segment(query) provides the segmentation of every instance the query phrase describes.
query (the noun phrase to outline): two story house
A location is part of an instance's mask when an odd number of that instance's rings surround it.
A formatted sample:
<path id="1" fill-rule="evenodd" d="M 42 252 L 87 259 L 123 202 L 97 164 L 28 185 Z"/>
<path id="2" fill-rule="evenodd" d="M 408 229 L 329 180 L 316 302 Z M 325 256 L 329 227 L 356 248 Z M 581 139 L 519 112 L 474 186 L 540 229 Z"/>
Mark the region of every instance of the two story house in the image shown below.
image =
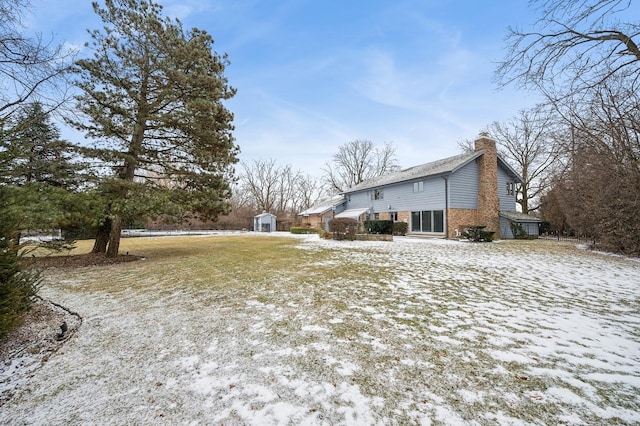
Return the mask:
<path id="1" fill-rule="evenodd" d="M 342 203 L 333 208 L 332 217 L 349 217 L 361 220 L 368 219 L 390 220 L 407 222 L 409 234 L 451 238 L 459 236 L 467 226 L 485 225 L 487 231 L 494 231 L 496 238 L 513 238 L 512 224 L 516 223 L 532 235 L 538 235 L 539 219 L 516 212 L 516 185 L 522 183 L 521 177 L 497 154 L 496 143 L 486 134 L 481 134 L 475 142 L 475 151 L 406 169 L 363 182 L 344 192 Z"/>

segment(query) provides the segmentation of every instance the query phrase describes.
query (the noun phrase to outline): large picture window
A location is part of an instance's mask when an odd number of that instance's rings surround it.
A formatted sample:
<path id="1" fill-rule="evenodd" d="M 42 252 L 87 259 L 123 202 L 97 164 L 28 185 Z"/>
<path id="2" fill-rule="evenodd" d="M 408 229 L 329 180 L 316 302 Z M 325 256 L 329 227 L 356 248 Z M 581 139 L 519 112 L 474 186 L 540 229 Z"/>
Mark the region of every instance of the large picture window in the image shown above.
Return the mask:
<path id="1" fill-rule="evenodd" d="M 443 210 L 437 210 L 433 211 L 415 211 L 411 212 L 411 232 L 427 232 L 440 233 L 444 232 L 444 217 Z"/>

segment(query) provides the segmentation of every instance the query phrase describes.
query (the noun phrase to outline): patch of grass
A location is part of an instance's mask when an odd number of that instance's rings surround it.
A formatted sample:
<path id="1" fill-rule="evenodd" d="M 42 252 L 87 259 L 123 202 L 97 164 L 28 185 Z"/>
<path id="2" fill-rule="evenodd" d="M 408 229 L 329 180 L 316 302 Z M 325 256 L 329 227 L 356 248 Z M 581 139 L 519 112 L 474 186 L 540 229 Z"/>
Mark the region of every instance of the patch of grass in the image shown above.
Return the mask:
<path id="1" fill-rule="evenodd" d="M 160 363 L 148 355 L 159 348 L 168 360 L 195 358 L 215 366 L 208 371 L 212 382 L 235 395 L 255 383 L 278 395 L 276 400 L 257 400 L 249 392 L 241 397 L 258 410 L 283 400 L 319 410 L 330 422 L 339 423 L 344 415 L 336 406 L 380 414 L 380 418 L 411 422 L 419 417 L 437 419 L 444 408 L 467 422 L 491 422 L 480 413 L 535 423 L 558 423 L 558 416 L 571 409 L 593 412 L 570 402 L 554 400 L 553 388 L 566 388 L 595 406 L 601 399 L 562 384 L 568 373 L 574 382 L 601 368 L 602 349 L 595 358 L 584 356 L 593 336 L 576 334 L 576 322 L 611 318 L 609 325 L 619 332 L 630 326 L 617 324 L 616 307 L 637 314 L 636 298 L 616 289 L 615 281 L 603 279 L 597 270 L 609 261 L 606 257 L 542 241 L 505 242 L 484 245 L 445 243 L 344 244 L 320 241 L 302 245 L 298 239 L 255 235 L 123 239 L 121 250 L 147 259 L 124 264 L 46 271 L 47 285 L 74 303 L 91 303 L 87 334 L 93 325 L 101 337 L 94 342 L 96 353 L 130 353 L 131 368 L 126 378 L 143 370 L 135 363 Z M 188 389 L 190 382 L 201 378 L 173 363 L 170 369 L 185 404 L 195 404 Z M 623 392 L 590 380 L 591 385 L 615 395 L 606 406 L 634 408 L 635 388 Z M 377 401 L 364 408 L 341 398 L 347 390 Z M 625 278 L 638 270 L 621 264 L 616 273 Z M 229 407 L 222 402 L 210 388 L 211 404 L 218 409 Z M 78 251 L 90 249 L 90 242 L 78 242 Z M 119 373 L 104 368 L 101 373 L 107 378 Z"/>

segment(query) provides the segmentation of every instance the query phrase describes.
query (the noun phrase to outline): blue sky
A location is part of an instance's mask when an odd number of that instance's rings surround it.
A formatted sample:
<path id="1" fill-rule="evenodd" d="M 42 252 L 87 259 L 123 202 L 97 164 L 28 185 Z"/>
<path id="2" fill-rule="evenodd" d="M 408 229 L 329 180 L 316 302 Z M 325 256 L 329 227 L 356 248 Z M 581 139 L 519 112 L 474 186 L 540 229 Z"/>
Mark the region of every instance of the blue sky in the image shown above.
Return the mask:
<path id="1" fill-rule="evenodd" d="M 504 55 L 504 38 L 508 26 L 527 27 L 536 19 L 524 0 L 393 0 L 163 0 L 165 15 L 180 18 L 186 28 L 199 27 L 213 36 L 217 53 L 227 53 L 231 63 L 226 72 L 229 82 L 239 93 L 226 105 L 235 115 L 235 136 L 241 149 L 240 161 L 275 159 L 312 175 L 322 176 L 322 165 L 331 159 L 341 145 L 355 139 L 368 139 L 377 144 L 393 142 L 400 166 L 409 167 L 459 153 L 458 141 L 473 138 L 493 121 L 505 121 L 535 103 L 535 96 L 510 87 L 499 91 L 492 78 L 497 63 Z M 101 26 L 88 0 L 32 0 L 34 14 L 27 19 L 29 30 L 51 35 L 73 46 L 82 46 L 88 39 L 86 29 Z M 78 138 L 65 130 L 66 138 Z"/>

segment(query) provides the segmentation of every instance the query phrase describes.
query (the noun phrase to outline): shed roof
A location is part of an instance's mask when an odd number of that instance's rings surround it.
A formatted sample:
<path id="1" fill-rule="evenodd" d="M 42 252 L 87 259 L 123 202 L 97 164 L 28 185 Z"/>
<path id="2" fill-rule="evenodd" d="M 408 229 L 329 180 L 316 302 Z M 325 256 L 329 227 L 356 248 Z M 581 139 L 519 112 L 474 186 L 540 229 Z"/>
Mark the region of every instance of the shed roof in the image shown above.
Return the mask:
<path id="1" fill-rule="evenodd" d="M 454 172 L 484 154 L 484 150 L 478 150 L 419 165 L 367 180 L 355 186 L 350 188 L 344 192 L 346 194 L 372 188 L 384 186 L 422 178 L 449 174 Z M 521 177 L 498 155 L 498 164 L 512 177 L 518 182 L 522 181 Z"/>
<path id="2" fill-rule="evenodd" d="M 256 218 L 272 217 L 276 217 L 275 215 L 267 212 L 262 212 L 264 213 L 259 214 L 253 217 Z"/>
<path id="3" fill-rule="evenodd" d="M 499 215 L 509 220 L 516 222 L 541 222 L 541 219 L 531 215 L 520 212 L 514 211 L 499 211 Z"/>

